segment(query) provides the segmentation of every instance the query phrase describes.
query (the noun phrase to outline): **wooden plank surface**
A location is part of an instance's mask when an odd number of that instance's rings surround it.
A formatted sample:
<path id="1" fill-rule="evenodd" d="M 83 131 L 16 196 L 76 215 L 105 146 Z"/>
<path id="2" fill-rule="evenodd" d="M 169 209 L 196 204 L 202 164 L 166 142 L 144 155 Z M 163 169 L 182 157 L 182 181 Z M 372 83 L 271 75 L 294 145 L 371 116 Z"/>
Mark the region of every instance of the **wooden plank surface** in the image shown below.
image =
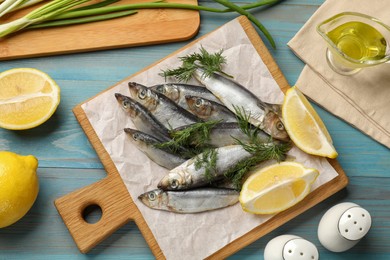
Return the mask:
<path id="1" fill-rule="evenodd" d="M 149 227 L 135 204 L 130 197 L 114 164 L 108 153 L 95 132 L 80 104 L 73 109 L 74 113 L 84 131 L 105 167 L 108 176 L 104 180 L 66 195 L 56 200 L 55 204 L 59 212 L 81 252 L 86 253 L 103 240 L 113 233 L 119 227 L 125 224 L 130 220 L 134 220 L 140 229 L 156 258 L 164 260 L 165 256 L 150 230 L 154 227 Z M 277 215 L 268 221 L 230 243 L 213 254 L 208 258 L 225 258 L 261 237 L 337 192 L 347 185 L 348 180 L 343 170 L 336 160 L 329 160 L 339 174 L 336 178 L 320 187 L 295 206 Z M 246 17 L 242 16 L 237 19 L 256 50 L 280 88 L 285 92 L 290 86 L 254 28 Z M 82 210 L 92 204 L 96 204 L 102 208 L 103 214 L 102 219 L 94 225 L 89 225 L 82 217 Z M 173 56 L 185 49 L 190 47 L 203 38 L 202 37 L 165 58 Z M 135 74 L 141 73 L 156 65 L 152 65 Z M 122 80 L 128 82 L 134 74 Z M 158 60 L 155 64 L 161 63 Z"/>
<path id="2" fill-rule="evenodd" d="M 192 38 L 198 32 L 200 20 L 198 11 L 186 10 L 150 9 L 148 10 L 138 10 L 137 14 L 101 22 L 96 22 L 71 26 L 29 30 L 0 39 L 0 60 L 4 60 L 31 57 L 80 52 L 92 51 L 143 45 L 159 44 L 163 43 L 186 40 Z M 28 11 L 23 11 L 12 14 L 4 19 L 0 19 L 0 23 L 11 21 Z M 170 2 L 197 5 L 197 0 L 176 0 Z M 120 2 L 112 5 L 122 5 L 136 3 L 132 0 L 121 0 Z M 151 2 L 146 0 L 140 0 L 139 2 Z"/>
<path id="3" fill-rule="evenodd" d="M 0 129 L 0 150 L 10 150 L 24 154 L 33 153 L 39 160 L 40 193 L 36 202 L 30 211 L 21 221 L 10 227 L 0 230 L 0 259 L 154 259 L 152 252 L 135 223 L 129 222 L 85 255 L 80 253 L 53 204 L 54 200 L 75 190 L 97 182 L 107 176 L 99 159 L 89 143 L 72 112 L 73 107 L 110 86 L 184 46 L 187 42 L 181 42 L 152 46 L 138 47 L 94 52 L 7 61 L 0 62 L 0 71 L 16 67 L 33 67 L 43 70 L 54 78 L 61 87 L 61 103 L 53 118 L 40 127 L 31 130 L 15 132 Z M 386 148 L 319 107 L 314 105 L 331 134 L 339 154 L 338 161 L 348 176 L 350 181 L 347 188 L 338 193 L 237 252 L 227 259 L 248 260 L 263 259 L 263 251 L 266 244 L 270 239 L 283 234 L 294 234 L 305 238 L 313 242 L 319 250 L 321 259 L 390 259 L 390 179 L 389 175 L 390 161 L 390 151 Z M 286 44 L 324 0 L 290 0 L 281 2 L 270 8 L 253 12 L 256 17 L 268 28 L 276 41 L 277 49 L 270 51 L 290 85 L 293 85 L 298 77 L 303 65 L 288 48 Z M 322 247 L 318 240 L 316 232 L 320 219 L 327 209 L 336 204 L 345 201 L 351 201 L 363 206 L 373 215 L 373 225 L 367 236 L 349 251 L 342 253 L 333 253 Z M 235 17 L 233 14 L 216 14 L 201 12 L 201 25 L 198 37 L 202 36 Z M 199 4 L 215 5 L 208 1 L 200 1 Z"/>

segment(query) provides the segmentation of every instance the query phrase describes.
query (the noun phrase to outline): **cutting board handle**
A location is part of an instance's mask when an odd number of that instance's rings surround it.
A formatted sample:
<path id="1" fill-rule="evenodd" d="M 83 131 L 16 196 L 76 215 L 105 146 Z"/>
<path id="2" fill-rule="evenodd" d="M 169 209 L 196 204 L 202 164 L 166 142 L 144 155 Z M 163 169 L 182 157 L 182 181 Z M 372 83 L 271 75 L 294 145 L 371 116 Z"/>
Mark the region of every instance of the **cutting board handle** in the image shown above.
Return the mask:
<path id="1" fill-rule="evenodd" d="M 120 178 L 114 178 L 109 176 L 100 181 L 75 191 L 55 200 L 55 205 L 65 224 L 69 230 L 80 251 L 85 254 L 97 244 L 106 238 L 130 220 L 134 219 L 133 214 L 130 209 L 135 206 L 125 186 Z M 84 219 L 83 214 L 86 208 L 95 205 L 100 207 L 102 212 L 101 218 L 95 223 L 91 224 Z"/>

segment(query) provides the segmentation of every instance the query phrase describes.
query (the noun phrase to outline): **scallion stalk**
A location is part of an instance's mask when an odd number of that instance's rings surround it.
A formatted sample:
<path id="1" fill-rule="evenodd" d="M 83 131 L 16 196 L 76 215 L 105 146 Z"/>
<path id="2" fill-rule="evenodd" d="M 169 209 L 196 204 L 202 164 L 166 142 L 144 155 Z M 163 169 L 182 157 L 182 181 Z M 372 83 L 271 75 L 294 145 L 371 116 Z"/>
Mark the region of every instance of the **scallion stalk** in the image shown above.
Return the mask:
<path id="1" fill-rule="evenodd" d="M 0 37 L 3 37 L 9 34 L 20 30 L 30 25 L 39 23 L 50 19 L 63 13 L 76 6 L 91 0 L 54 0 L 34 10 L 23 17 L 5 24 L 0 24 Z"/>
<path id="2" fill-rule="evenodd" d="M 229 1 L 225 0 L 213 0 L 229 8 L 230 9 L 235 11 L 239 13 L 240 14 L 247 16 L 247 18 L 255 24 L 264 34 L 269 41 L 273 48 L 277 47 L 276 46 L 274 41 L 272 37 L 266 28 L 257 20 L 255 16 L 254 16 L 249 12 L 241 7 Z"/>
<path id="3" fill-rule="evenodd" d="M 7 13 L 11 12 L 12 11 L 18 6 L 22 4 L 27 0 L 6 0 L 0 4 L 0 17 L 1 17 Z"/>
<path id="4" fill-rule="evenodd" d="M 8 13 L 27 7 L 38 3 L 44 0 L 4 0 L 6 1 L 2 1 L 0 5 L 0 17 L 1 17 Z"/>
<path id="5" fill-rule="evenodd" d="M 70 25 L 87 23 L 92 22 L 107 20 L 117 18 L 135 14 L 137 13 L 137 11 L 131 10 L 127 11 L 117 12 L 106 14 L 90 16 L 72 19 L 61 20 L 57 20 L 45 22 L 42 23 L 29 26 L 29 28 L 33 29 L 40 28 L 54 27 Z"/>
<path id="6" fill-rule="evenodd" d="M 61 26 L 105 20 L 134 14 L 134 10 L 149 9 L 175 9 L 194 10 L 218 13 L 236 12 L 246 16 L 256 25 L 269 41 L 271 45 L 275 48 L 275 43 L 272 37 L 266 28 L 250 13 L 247 10 L 279 2 L 281 0 L 264 0 L 245 5 L 239 6 L 234 4 L 228 0 L 213 0 L 227 8 L 223 9 L 206 6 L 177 3 L 166 3 L 161 1 L 155 2 L 139 3 L 122 5 L 106 6 L 120 0 L 105 0 L 99 3 L 77 8 L 73 8 L 90 0 L 54 0 L 42 6 L 23 17 L 9 23 L 0 25 L 0 38 L 24 28 L 42 28 L 56 26 Z M 8 1 L 12 2 L 19 1 L 42 1 L 40 0 L 5 0 L 3 3 Z"/>

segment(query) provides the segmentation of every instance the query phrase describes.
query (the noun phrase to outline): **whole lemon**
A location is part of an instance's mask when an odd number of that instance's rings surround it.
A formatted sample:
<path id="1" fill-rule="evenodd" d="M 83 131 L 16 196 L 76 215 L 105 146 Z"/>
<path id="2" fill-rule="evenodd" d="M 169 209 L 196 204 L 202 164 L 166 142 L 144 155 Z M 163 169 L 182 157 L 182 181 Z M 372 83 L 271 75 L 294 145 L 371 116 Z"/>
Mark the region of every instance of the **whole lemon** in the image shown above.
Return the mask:
<path id="1" fill-rule="evenodd" d="M 36 172 L 38 165 L 38 160 L 32 155 L 23 156 L 9 151 L 0 151 L 0 228 L 6 227 L 16 222 L 27 213 L 34 203 L 38 194 L 39 188 L 38 176 L 37 176 Z"/>

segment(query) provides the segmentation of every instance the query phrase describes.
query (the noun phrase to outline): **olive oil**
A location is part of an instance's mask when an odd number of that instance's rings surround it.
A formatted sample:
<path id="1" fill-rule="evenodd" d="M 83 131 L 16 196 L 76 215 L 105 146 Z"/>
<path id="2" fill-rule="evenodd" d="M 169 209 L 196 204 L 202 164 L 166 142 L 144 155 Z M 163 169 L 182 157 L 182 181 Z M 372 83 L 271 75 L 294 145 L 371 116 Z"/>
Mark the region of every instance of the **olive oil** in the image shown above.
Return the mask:
<path id="1" fill-rule="evenodd" d="M 367 24 L 361 22 L 355 21 L 351 21 L 343 24 L 339 26 L 327 33 L 327 35 L 335 44 L 340 50 L 353 59 L 362 61 L 369 60 L 377 60 L 381 59 L 385 56 L 387 45 L 386 41 L 381 33 L 373 27 Z"/>

